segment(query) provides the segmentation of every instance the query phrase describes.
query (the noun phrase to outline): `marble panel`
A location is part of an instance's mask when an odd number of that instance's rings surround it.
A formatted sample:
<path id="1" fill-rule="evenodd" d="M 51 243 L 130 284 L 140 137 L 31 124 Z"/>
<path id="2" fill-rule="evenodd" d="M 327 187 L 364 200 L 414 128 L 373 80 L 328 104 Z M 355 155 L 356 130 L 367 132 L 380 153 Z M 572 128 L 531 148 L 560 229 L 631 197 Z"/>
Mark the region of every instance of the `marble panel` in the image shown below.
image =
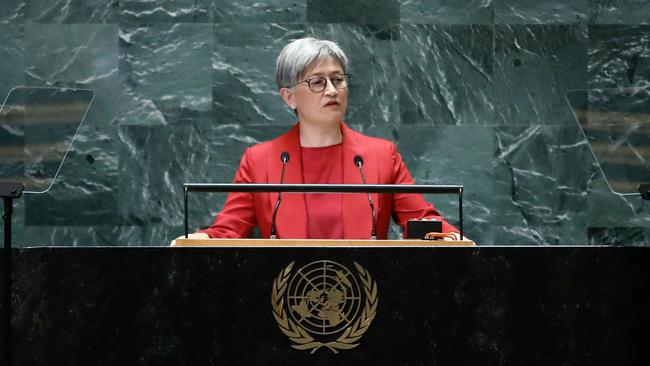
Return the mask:
<path id="1" fill-rule="evenodd" d="M 57 176 L 50 190 L 45 193 L 25 196 L 25 225 L 113 225 L 117 220 L 116 216 L 118 207 L 117 196 L 117 161 L 110 145 L 107 150 L 100 144 L 94 143 L 78 144 L 72 147 Z"/>
<path id="2" fill-rule="evenodd" d="M 100 224 L 87 224 L 75 225 L 75 223 L 58 225 L 23 225 L 18 214 L 16 217 L 13 233 L 14 248 L 20 248 L 40 246 L 66 247 L 125 246 L 166 246 L 175 238 L 184 234 L 184 227 L 182 219 L 172 225 L 157 223 L 143 223 L 134 217 L 126 218 L 118 217 L 122 222 L 110 222 L 112 225 Z M 212 223 L 212 215 L 201 216 L 197 215 L 190 215 L 190 228 L 204 227 Z M 213 200 L 216 206 L 223 203 L 224 199 L 217 196 L 201 195 L 202 200 Z M 190 203 L 190 208 L 201 204 L 201 202 L 194 204 Z M 15 213 L 21 213 L 19 206 Z M 182 211 L 178 211 L 181 216 Z"/>
<path id="3" fill-rule="evenodd" d="M 21 85 L 25 85 L 24 71 L 25 55 L 24 43 L 22 41 L 24 34 L 24 30 L 19 26 L 11 24 L 0 24 L 0 43 L 2 46 L 0 49 L 0 81 L 0 105 L 4 104 L 6 98 L 13 87 Z"/>
<path id="4" fill-rule="evenodd" d="M 397 141 L 407 162 L 426 178 L 436 180 L 429 165 L 436 164 L 467 184 L 468 235 L 483 244 L 552 243 L 643 243 L 650 222 L 647 202 L 611 193 L 602 175 L 584 155 L 585 146 L 574 134 L 575 118 L 566 102 L 566 90 L 597 88 L 650 88 L 650 6 L 643 0 L 495 1 L 402 0 L 354 1 L 279 0 L 274 2 L 210 0 L 153 1 L 0 0 L 0 99 L 15 85 L 77 87 L 94 90 L 95 98 L 52 191 L 42 195 L 26 195 L 15 202 L 14 242 L 24 245 L 148 245 L 164 243 L 181 232 L 179 182 L 193 179 L 188 168 L 198 156 L 209 156 L 205 149 L 224 151 L 227 160 L 209 159 L 200 164 L 202 172 L 215 163 L 218 177 L 230 181 L 244 146 L 281 134 L 296 120 L 280 99 L 274 79 L 274 63 L 279 50 L 291 40 L 307 34 L 337 41 L 350 57 L 352 78 L 347 124 L 364 133 Z M 209 224 L 224 197 L 195 197 L 197 225 Z M 437 161 L 438 144 L 451 153 L 481 162 L 492 154 L 488 163 L 460 166 L 450 157 Z M 454 200 L 437 205 L 453 218 L 456 211 Z M 223 133 L 234 141 L 207 137 Z M 430 131 L 432 136 L 424 137 L 433 125 L 450 126 Z M 399 238 L 399 228 L 393 227 L 390 234 Z M 479 178 L 471 179 L 478 166 Z M 185 145 L 194 140 L 200 147 Z M 197 176 L 209 180 L 208 172 Z M 137 189 L 146 181 L 145 192 Z"/>
<path id="5" fill-rule="evenodd" d="M 589 22 L 592 24 L 650 24 L 650 5 L 647 0 L 589 0 L 590 10 L 590 17 Z"/>
<path id="6" fill-rule="evenodd" d="M 48 24 L 28 23 L 26 27 L 25 41 L 26 55 L 26 72 L 30 86 L 80 86 L 89 84 L 99 79 L 109 77 L 117 72 L 117 26 L 109 24 Z"/>
<path id="7" fill-rule="evenodd" d="M 75 225 L 110 224 L 115 222 L 117 206 L 117 159 L 112 143 L 116 134 L 110 123 L 116 118 L 115 112 L 117 108 L 115 96 L 119 94 L 117 74 L 117 25 L 69 24 L 46 24 L 30 23 L 26 29 L 26 53 L 28 86 L 76 87 L 95 91 L 95 98 L 77 135 L 50 191 L 44 194 L 25 196 L 26 205 L 25 216 L 26 225 Z"/>
<path id="8" fill-rule="evenodd" d="M 588 65 L 589 75 L 589 88 L 599 88 L 638 87 L 650 89 L 650 31 L 650 26 L 602 25 L 590 25 L 588 49 L 589 53 Z"/>
<path id="9" fill-rule="evenodd" d="M 89 118 L 79 131 L 67 154 L 49 191 L 41 194 L 25 195 L 25 225 L 114 225 L 117 221 L 118 198 L 117 184 L 119 173 L 114 143 L 116 133 L 108 126 L 102 126 Z"/>
<path id="10" fill-rule="evenodd" d="M 174 238 L 182 233 L 183 217 L 183 193 L 182 184 L 186 182 L 203 183 L 223 183 L 232 182 L 240 160 L 246 148 L 253 144 L 272 139 L 289 129 L 285 126 L 245 126 L 234 124 L 216 124 L 212 123 L 180 126 L 120 126 L 120 170 L 139 173 L 123 177 L 120 181 L 120 208 L 121 224 L 128 226 L 155 226 L 159 231 L 164 226 L 176 229 Z M 210 225 L 222 207 L 227 194 L 191 193 L 189 197 L 190 219 L 191 231 Z M 145 241 L 138 244 L 146 245 L 151 243 Z"/>
<path id="11" fill-rule="evenodd" d="M 590 147 L 613 191 L 621 193 L 638 193 L 639 185 L 650 181 L 650 148 L 650 91 L 639 88 L 616 88 L 614 89 L 591 89 L 587 91 L 578 91 L 569 93 L 571 101 L 581 128 L 589 142 Z"/>
<path id="12" fill-rule="evenodd" d="M 27 4 L 22 0 L 5 0 L 0 3 L 0 25 L 11 25 L 18 26 L 23 24 L 25 20 L 25 9 Z"/>
<path id="13" fill-rule="evenodd" d="M 399 38 L 399 27 L 391 25 L 353 25 L 330 24 L 326 25 L 313 25 L 306 29 L 306 34 L 312 35 L 318 38 L 335 40 L 346 54 L 349 61 L 349 72 L 351 76 L 349 90 L 348 109 L 345 121 L 356 126 L 365 126 L 364 131 L 389 131 L 398 129 L 400 122 L 398 95 L 396 91 L 398 87 L 400 70 L 396 62 L 395 43 Z M 385 137 L 380 134 L 371 133 L 376 136 Z"/>
<path id="14" fill-rule="evenodd" d="M 76 222 L 59 224 L 55 223 L 42 225 L 29 225 L 24 227 L 20 237 L 21 241 L 16 241 L 15 247 L 21 248 L 40 246 L 48 246 L 57 247 L 62 246 L 69 247 L 110 246 L 121 246 L 128 245 L 128 241 L 120 235 L 124 229 L 113 219 L 111 219 L 104 224 L 92 222 L 87 224 L 82 221 L 77 224 Z"/>
<path id="15" fill-rule="evenodd" d="M 211 105 L 212 101 L 211 66 L 210 58 L 212 39 L 212 26 L 208 24 L 156 24 L 136 27 L 125 26 L 120 28 L 119 43 L 120 54 L 119 73 L 124 90 L 120 99 L 122 114 L 119 119 L 119 124 L 139 124 L 148 125 L 185 124 L 199 120 L 206 122 L 212 119 Z"/>
<path id="16" fill-rule="evenodd" d="M 559 223 L 555 225 L 535 225 L 523 224 L 513 221 L 503 220 L 490 226 L 493 234 L 492 240 L 491 244 L 502 245 L 581 245 L 595 244 L 588 237 L 584 223 L 579 223 L 575 225 L 571 223 Z M 487 243 L 480 242 L 480 246 Z"/>
<path id="17" fill-rule="evenodd" d="M 31 21 L 39 23 L 113 23 L 118 21 L 118 13 L 120 0 L 31 0 L 26 2 L 26 17 Z"/>
<path id="18" fill-rule="evenodd" d="M 497 24 L 567 24 L 582 23 L 586 21 L 589 11 L 589 6 L 590 0 L 547 0 L 543 1 L 529 0 L 496 0 L 493 5 L 494 11 L 494 22 Z"/>
<path id="19" fill-rule="evenodd" d="M 587 233 L 589 244 L 594 245 L 618 245 L 643 246 L 650 241 L 650 228 L 636 227 L 612 227 L 608 228 L 596 227 L 589 227 Z"/>
<path id="20" fill-rule="evenodd" d="M 121 23 L 136 24 L 167 23 L 205 23 L 210 21 L 210 8 L 211 0 L 119 0 L 118 17 Z"/>
<path id="21" fill-rule="evenodd" d="M 464 184 L 463 211 L 465 235 L 483 244 L 492 244 L 490 230 L 478 230 L 478 228 L 487 229 L 482 224 L 491 223 L 495 218 L 494 180 L 493 159 L 495 148 L 495 135 L 492 127 L 474 126 L 422 126 L 404 125 L 399 131 L 398 148 L 409 170 L 418 184 Z M 425 195 L 452 225 L 459 227 L 458 195 Z"/>
<path id="22" fill-rule="evenodd" d="M 400 22 L 400 7 L 399 0 L 358 0 L 354 1 L 340 0 L 331 0 L 326 2 L 318 0 L 307 0 L 307 22 L 314 23 L 345 23 L 368 24 L 395 24 Z"/>
<path id="23" fill-rule="evenodd" d="M 588 216 L 588 194 L 590 185 L 598 171 L 586 141 L 576 125 L 567 127 L 541 126 L 519 127 L 496 127 L 496 154 L 493 166 L 495 181 L 495 214 L 491 221 L 498 226 L 503 226 L 502 232 L 507 233 L 518 229 L 522 233 L 510 233 L 543 243 L 545 237 L 544 228 L 565 227 L 585 227 Z M 513 227 L 512 231 L 506 228 Z"/>
<path id="24" fill-rule="evenodd" d="M 495 62 L 494 93 L 497 125 L 575 125 L 575 119 L 566 99 L 567 90 L 584 89 L 587 84 L 587 35 L 584 28 L 576 25 L 552 25 L 548 26 L 536 25 L 495 26 Z"/>
<path id="25" fill-rule="evenodd" d="M 222 24 L 215 28 L 212 58 L 212 104 L 215 122 L 226 125 L 235 123 L 245 126 L 266 124 L 291 126 L 296 122 L 296 117 L 280 97 L 275 79 L 275 61 L 282 48 L 291 41 L 304 36 L 302 25 L 258 24 Z"/>
<path id="26" fill-rule="evenodd" d="M 240 0 L 236 1 L 222 0 L 211 1 L 210 6 L 212 21 L 222 23 L 302 23 L 305 21 L 307 5 L 305 0 L 277 0 L 265 2 L 261 2 L 256 0 Z"/>
<path id="27" fill-rule="evenodd" d="M 494 2 L 491 0 L 470 0 L 461 2 L 453 0 L 399 0 L 400 6 L 400 22 L 402 25 L 413 24 L 492 24 L 494 21 Z"/>
<path id="28" fill-rule="evenodd" d="M 492 46 L 493 34 L 493 27 L 477 25 L 401 25 L 401 36 L 396 49 L 398 64 L 396 68 L 400 74 L 399 94 L 400 118 L 404 124 L 451 125 L 494 125 L 495 104 L 493 92 L 495 88 L 493 52 Z"/>
<path id="29" fill-rule="evenodd" d="M 607 240 L 611 240 L 611 235 L 619 233 L 621 227 L 640 228 L 638 227 L 650 228 L 650 206 L 648 201 L 644 201 L 637 195 L 625 196 L 612 192 L 602 173 L 598 172 L 591 185 L 588 199 L 587 214 L 588 212 L 587 223 L 589 227 L 600 228 L 619 228 L 610 232 Z M 623 239 L 629 236 L 622 236 Z"/>

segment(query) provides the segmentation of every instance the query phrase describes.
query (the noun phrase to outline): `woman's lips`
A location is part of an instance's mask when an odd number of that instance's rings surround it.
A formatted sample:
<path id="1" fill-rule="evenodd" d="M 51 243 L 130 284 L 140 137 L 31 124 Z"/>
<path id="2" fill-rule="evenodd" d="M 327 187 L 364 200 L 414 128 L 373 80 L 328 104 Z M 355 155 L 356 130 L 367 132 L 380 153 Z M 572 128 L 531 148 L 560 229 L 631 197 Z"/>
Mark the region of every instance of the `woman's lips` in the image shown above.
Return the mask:
<path id="1" fill-rule="evenodd" d="M 339 105 L 339 103 L 335 101 L 331 101 L 327 103 L 326 104 L 325 106 L 327 107 L 328 106 L 332 106 Z"/>

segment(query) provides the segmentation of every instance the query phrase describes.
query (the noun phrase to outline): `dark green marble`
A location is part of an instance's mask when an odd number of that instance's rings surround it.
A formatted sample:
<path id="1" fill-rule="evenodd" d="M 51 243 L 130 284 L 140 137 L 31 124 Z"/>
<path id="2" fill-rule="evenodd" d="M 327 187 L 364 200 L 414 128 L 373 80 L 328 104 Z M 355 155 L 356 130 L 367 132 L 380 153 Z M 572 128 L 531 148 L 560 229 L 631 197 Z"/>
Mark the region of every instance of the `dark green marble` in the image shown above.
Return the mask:
<path id="1" fill-rule="evenodd" d="M 56 0 L 52 1 L 46 0 L 32 0 L 26 3 L 26 17 L 31 21 L 39 23 L 67 23 L 71 24 L 76 23 L 114 23 L 118 21 L 118 8 L 120 3 L 124 4 L 125 0 Z"/>
<path id="2" fill-rule="evenodd" d="M 405 125 L 400 129 L 398 149 L 403 156 L 406 164 L 418 184 L 464 184 L 465 190 L 463 195 L 464 227 L 465 235 L 479 242 L 487 242 L 491 234 L 491 230 L 482 230 L 475 225 L 483 223 L 492 223 L 498 220 L 494 208 L 496 203 L 494 182 L 497 177 L 492 163 L 495 152 L 495 135 L 492 127 L 476 126 L 425 126 Z M 458 200 L 456 195 L 427 195 L 427 199 L 454 225 L 458 228 Z M 472 146 L 462 156 L 473 163 L 471 167 L 458 164 L 459 154 L 454 152 L 455 146 Z"/>
<path id="3" fill-rule="evenodd" d="M 25 8 L 27 4 L 21 0 L 7 0 L 0 3 L 0 25 L 9 25 L 7 24 L 21 25 L 25 22 Z"/>
<path id="4" fill-rule="evenodd" d="M 642 201 L 636 196 L 621 196 L 613 193 L 610 188 L 605 179 L 601 174 L 596 174 L 596 178 L 593 180 L 589 196 L 588 206 L 587 227 L 608 228 L 628 228 L 632 230 L 645 230 L 648 226 L 648 217 L 650 217 L 650 206 L 647 201 Z M 615 241 L 611 236 L 603 243 L 611 243 Z M 621 242 L 627 235 L 622 237 Z"/>
<path id="5" fill-rule="evenodd" d="M 650 49 L 648 45 L 650 41 L 650 26 L 602 25 L 589 25 L 589 87 L 594 88 L 641 87 L 646 89 L 650 87 Z"/>
<path id="6" fill-rule="evenodd" d="M 155 230 L 148 239 L 164 242 L 183 234 L 183 200 L 178 198 L 183 196 L 183 182 L 228 182 L 232 181 L 238 164 L 247 146 L 270 139 L 286 131 L 290 127 L 280 126 L 246 126 L 234 124 L 215 124 L 214 123 L 177 126 L 121 126 L 120 131 L 120 144 L 119 151 L 122 171 L 136 171 L 140 174 L 133 176 L 121 176 L 119 188 L 121 205 L 120 210 L 121 224 L 127 226 L 137 226 L 139 230 Z M 189 207 L 190 226 L 194 229 L 209 226 L 226 199 L 226 194 L 195 194 L 190 194 Z M 123 239 L 128 244 L 138 245 L 138 241 L 124 234 Z M 169 174 L 175 170 L 181 174 Z M 187 149 L 188 144 L 195 148 Z"/>
<path id="7" fill-rule="evenodd" d="M 453 0 L 399 0 L 400 4 L 400 24 L 492 24 L 494 21 L 494 6 L 492 1 L 478 0 L 470 0 L 461 2 Z"/>
<path id="8" fill-rule="evenodd" d="M 23 71 L 25 59 L 25 53 L 24 44 L 21 40 L 24 36 L 24 31 L 22 27 L 15 25 L 0 24 L 0 43 L 4 52 L 0 52 L 0 78 L 3 82 L 0 85 L 0 105 L 4 104 L 5 99 L 11 90 L 16 86 L 25 85 L 25 80 Z"/>
<path id="9" fill-rule="evenodd" d="M 113 24 L 49 24 L 27 23 L 25 33 L 26 72 L 29 78 L 27 82 L 32 86 L 53 85 L 61 86 L 74 83 L 80 85 L 89 84 L 96 80 L 108 77 L 117 70 L 117 26 Z"/>
<path id="10" fill-rule="evenodd" d="M 501 125 L 559 125 L 568 126 L 576 123 L 566 98 L 566 91 L 576 89 L 584 89 L 587 84 L 587 35 L 584 28 L 579 26 L 553 25 L 546 26 L 538 25 L 495 26 L 494 50 L 495 64 L 494 92 L 495 96 L 495 123 Z"/>
<path id="11" fill-rule="evenodd" d="M 623 241 L 631 245 L 643 246 L 650 241 L 650 230 L 638 227 L 613 227 L 609 228 L 595 227 L 590 227 L 587 232 L 588 238 L 590 243 L 609 245 L 616 245 L 620 242 Z"/>
<path id="12" fill-rule="evenodd" d="M 388 24 L 399 23 L 400 17 L 400 5 L 398 0 L 359 0 L 355 1 L 339 0 L 332 0 L 325 2 L 317 0 L 306 0 L 307 6 L 307 21 L 313 23 L 345 23 L 368 24 Z"/>
<path id="13" fill-rule="evenodd" d="M 210 1 L 210 5 L 213 21 L 221 23 L 302 23 L 305 21 L 307 5 L 305 0 L 279 0 L 263 2 L 255 0 L 241 0 L 236 2 L 227 0 L 217 0 L 215 1 Z"/>
<path id="14" fill-rule="evenodd" d="M 208 24 L 163 24 L 121 27 L 119 41 L 119 73 L 124 93 L 122 97 L 120 124 L 167 124 L 188 123 L 198 120 L 211 121 L 211 68 L 210 59 L 212 26 Z"/>
<path id="15" fill-rule="evenodd" d="M 239 124 L 244 126 L 259 125 L 279 125 L 292 126 L 296 121 L 296 117 L 281 99 L 275 80 L 275 58 L 285 44 L 285 40 L 304 37 L 302 25 L 228 23 L 214 29 L 214 46 L 212 52 L 212 105 L 214 113 L 214 121 L 219 124 Z"/>
<path id="16" fill-rule="evenodd" d="M 650 96 L 643 88 L 610 89 L 591 89 L 587 91 L 575 91 L 570 93 L 571 104 L 587 140 L 590 144 L 591 150 L 612 190 L 619 193 L 626 194 L 637 192 L 637 187 L 650 180 L 650 166 L 644 162 L 649 158 L 647 151 L 650 139 L 648 128 L 650 124 Z"/>
<path id="17" fill-rule="evenodd" d="M 532 244 L 536 242 L 563 243 L 580 243 L 585 241 L 584 232 L 580 235 L 558 235 L 567 232 L 580 232 L 589 214 L 588 208 L 590 183 L 597 170 L 587 145 L 578 127 L 574 125 L 565 127 L 556 126 L 496 127 L 496 156 L 493 165 L 496 177 L 495 184 L 494 223 L 510 236 L 519 235 L 516 240 L 511 239 L 507 241 L 525 244 Z"/>
<path id="18" fill-rule="evenodd" d="M 397 95 L 400 71 L 395 59 L 394 43 L 399 37 L 399 27 L 391 25 L 378 26 L 366 25 L 329 24 L 331 25 L 314 25 L 308 29 L 309 33 L 319 38 L 330 39 L 335 39 L 344 50 L 358 50 L 354 52 L 347 52 L 349 59 L 349 71 L 351 75 L 351 84 L 349 89 L 348 110 L 345 120 L 350 124 L 366 126 L 372 130 L 393 129 L 400 125 L 398 94 Z"/>
<path id="19" fill-rule="evenodd" d="M 51 191 L 41 196 L 24 196 L 16 202 L 14 238 L 17 245 L 147 245 L 166 242 L 181 232 L 181 184 L 185 181 L 230 182 L 245 146 L 277 136 L 295 123 L 295 117 L 279 97 L 273 73 L 276 54 L 290 40 L 309 35 L 336 40 L 349 55 L 351 79 L 347 123 L 358 131 L 395 141 L 417 181 L 443 182 L 442 178 L 466 185 L 466 232 L 483 244 L 602 243 L 626 242 L 625 226 L 634 234 L 650 227 L 647 203 L 612 193 L 577 127 L 576 116 L 566 96 L 572 90 L 634 87 L 641 92 L 650 86 L 647 16 L 649 7 L 646 1 L 545 1 L 512 0 L 455 2 L 444 0 L 329 1 L 286 0 L 263 3 L 251 0 L 117 1 L 10 1 L 0 1 L 0 99 L 15 85 L 87 88 L 96 95 Z M 193 227 L 208 225 L 224 201 L 220 195 L 191 197 Z M 454 222 L 457 206 L 454 199 L 430 198 Z M 596 102 L 605 109 L 615 107 L 618 102 L 611 98 Z M 399 238 L 399 229 L 393 226 L 391 236 Z"/>
<path id="20" fill-rule="evenodd" d="M 117 25 L 75 24 L 58 25 L 30 23 L 26 30 L 26 49 L 28 86 L 41 86 L 73 87 L 93 90 L 95 97 L 86 117 L 50 191 L 44 194 L 25 196 L 26 206 L 25 225 L 55 225 L 88 226 L 100 223 L 104 225 L 115 224 L 117 220 L 118 194 L 117 189 L 117 161 L 113 146 L 116 132 L 111 123 L 116 117 L 116 106 L 114 98 L 119 94 L 118 78 L 117 29 Z"/>
<path id="21" fill-rule="evenodd" d="M 493 27 L 478 25 L 446 25 L 442 26 L 424 25 L 401 25 L 401 39 L 396 46 L 397 72 L 400 77 L 397 87 L 399 91 L 399 114 L 404 125 L 494 125 L 495 103 L 494 56 L 492 41 L 494 36 Z"/>
<path id="22" fill-rule="evenodd" d="M 590 23 L 597 24 L 650 24 L 650 4 L 645 0 L 618 0 L 614 1 L 608 0 L 590 0 Z"/>
<path id="23" fill-rule="evenodd" d="M 494 12 L 494 22 L 498 24 L 566 24 L 581 23 L 586 20 L 589 7 L 591 0 L 548 0 L 544 1 L 526 0 L 497 0 L 493 2 Z"/>
<path id="24" fill-rule="evenodd" d="M 204 0 L 171 0 L 149 1 L 127 0 L 119 0 L 119 7 L 118 12 L 120 21 L 127 22 L 133 24 L 162 23 L 204 23 L 210 21 L 209 5 L 212 1 Z"/>

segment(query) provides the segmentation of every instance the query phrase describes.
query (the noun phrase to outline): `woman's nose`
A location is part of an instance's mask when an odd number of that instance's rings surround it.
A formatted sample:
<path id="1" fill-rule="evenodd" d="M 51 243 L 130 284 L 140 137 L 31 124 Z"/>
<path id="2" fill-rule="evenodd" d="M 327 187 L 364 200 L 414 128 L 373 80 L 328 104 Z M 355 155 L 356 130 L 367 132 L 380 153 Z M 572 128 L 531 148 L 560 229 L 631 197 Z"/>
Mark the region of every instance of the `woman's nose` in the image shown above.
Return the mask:
<path id="1" fill-rule="evenodd" d="M 326 78 L 327 85 L 326 83 L 325 93 L 329 95 L 335 95 L 338 93 L 338 89 L 335 88 L 332 81 L 328 78 Z"/>

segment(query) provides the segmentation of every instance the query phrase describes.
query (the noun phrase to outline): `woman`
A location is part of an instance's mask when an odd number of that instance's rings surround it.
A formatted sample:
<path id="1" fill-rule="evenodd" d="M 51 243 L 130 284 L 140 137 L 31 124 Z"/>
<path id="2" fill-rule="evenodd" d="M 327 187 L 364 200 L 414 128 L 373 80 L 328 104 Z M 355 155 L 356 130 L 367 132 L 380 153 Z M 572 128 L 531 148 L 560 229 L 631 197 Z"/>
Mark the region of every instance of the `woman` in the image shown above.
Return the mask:
<path id="1" fill-rule="evenodd" d="M 237 183 L 279 183 L 283 165 L 281 154 L 288 151 L 290 159 L 286 164 L 284 183 L 333 183 L 362 184 L 361 173 L 354 160 L 357 155 L 362 157 L 367 184 L 410 184 L 414 182 L 394 144 L 386 140 L 366 136 L 349 129 L 343 121 L 348 101 L 348 58 L 334 42 L 309 38 L 303 38 L 290 43 L 281 51 L 276 64 L 276 79 L 282 99 L 296 114 L 298 122 L 289 132 L 271 141 L 249 147 L 244 154 L 234 180 Z M 278 238 L 370 239 L 372 217 L 367 196 L 363 194 L 285 194 L 276 217 L 276 233 Z M 253 227 L 258 226 L 262 238 L 270 237 L 273 210 L 279 193 L 231 193 L 212 226 L 197 233 L 191 234 L 190 238 L 237 238 L 248 237 Z M 441 218 L 432 205 L 419 194 L 371 194 L 377 210 L 377 239 L 386 239 L 391 215 L 404 229 L 408 219 L 436 218 L 443 221 L 443 232 L 458 233 L 456 229 Z"/>

